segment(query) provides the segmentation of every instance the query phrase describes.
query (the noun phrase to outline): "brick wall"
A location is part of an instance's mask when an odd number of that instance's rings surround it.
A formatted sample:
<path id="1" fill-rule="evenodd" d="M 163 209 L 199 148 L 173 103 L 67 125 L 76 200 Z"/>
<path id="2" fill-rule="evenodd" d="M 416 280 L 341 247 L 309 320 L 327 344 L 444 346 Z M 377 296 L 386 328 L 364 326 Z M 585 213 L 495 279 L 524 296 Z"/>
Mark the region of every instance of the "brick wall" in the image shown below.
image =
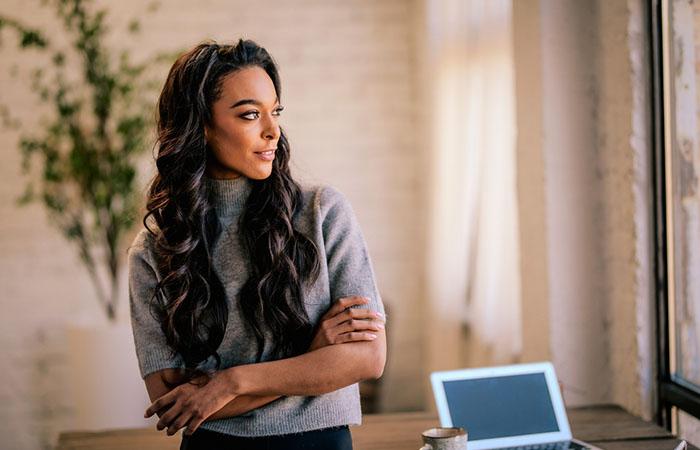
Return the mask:
<path id="1" fill-rule="evenodd" d="M 205 38 L 229 41 L 245 35 L 266 46 L 279 63 L 283 80 L 284 125 L 292 142 L 294 175 L 302 179 L 330 183 L 345 193 L 353 204 L 370 247 L 380 287 L 389 310 L 389 362 L 385 373 L 381 404 L 385 410 L 406 410 L 422 408 L 420 360 L 420 298 L 423 253 L 422 246 L 423 188 L 426 180 L 421 176 L 422 149 L 415 143 L 419 140 L 415 97 L 414 2 L 409 0 L 284 1 L 163 1 L 155 14 L 143 18 L 141 35 L 133 45 L 119 33 L 134 14 L 142 11 L 142 2 L 127 0 L 111 11 L 112 44 L 132 46 L 137 56 L 160 50 L 188 47 Z M 0 390 L 0 431 L 5 449 L 47 448 L 71 417 L 71 400 L 61 389 L 66 377 L 65 343 L 62 331 L 65 323 L 80 318 L 89 321 L 103 320 L 88 279 L 71 247 L 47 223 L 44 212 L 36 205 L 19 209 L 14 202 L 23 189 L 16 132 L 0 131 L 0 293 L 0 358 L 4 375 Z M 3 34 L 0 98 L 22 120 L 31 125 L 40 111 L 25 85 L 10 77 L 6 61 L 19 61 L 20 70 L 32 64 L 30 57 L 16 53 L 10 34 Z M 57 31 L 51 15 L 40 8 L 39 1 L 3 0 L 0 12 Z M 119 316 L 128 321 L 125 290 Z"/>

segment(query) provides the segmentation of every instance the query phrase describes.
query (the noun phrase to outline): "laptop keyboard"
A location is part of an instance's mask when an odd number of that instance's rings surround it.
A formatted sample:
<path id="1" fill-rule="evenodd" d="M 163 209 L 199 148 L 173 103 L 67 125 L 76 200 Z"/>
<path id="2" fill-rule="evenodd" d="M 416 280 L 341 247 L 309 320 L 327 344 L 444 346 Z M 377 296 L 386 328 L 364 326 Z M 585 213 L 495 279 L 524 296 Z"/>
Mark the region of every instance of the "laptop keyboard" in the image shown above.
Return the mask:
<path id="1" fill-rule="evenodd" d="M 542 444 L 531 445 L 512 447 L 501 449 L 498 450 L 584 450 L 588 448 L 577 443 L 569 441 L 561 441 L 563 442 L 558 442 Z"/>

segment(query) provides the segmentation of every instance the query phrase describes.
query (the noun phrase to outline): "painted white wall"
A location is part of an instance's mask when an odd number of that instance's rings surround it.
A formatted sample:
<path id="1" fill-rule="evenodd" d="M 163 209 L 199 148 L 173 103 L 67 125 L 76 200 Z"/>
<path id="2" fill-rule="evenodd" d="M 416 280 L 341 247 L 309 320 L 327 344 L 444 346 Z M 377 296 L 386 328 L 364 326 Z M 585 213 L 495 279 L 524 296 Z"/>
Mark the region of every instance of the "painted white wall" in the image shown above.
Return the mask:
<path id="1" fill-rule="evenodd" d="M 302 179 L 330 183 L 345 193 L 352 203 L 367 239 L 382 293 L 389 310 L 388 332 L 390 344 L 381 400 L 385 410 L 413 410 L 423 408 L 420 371 L 422 327 L 420 297 L 423 268 L 422 222 L 426 207 L 421 193 L 427 180 L 421 166 L 424 153 L 417 142 L 422 124 L 415 117 L 415 67 L 413 2 L 360 0 L 344 1 L 305 0 L 292 2 L 207 0 L 199 2 L 164 0 L 156 14 L 143 16 L 141 37 L 133 43 L 121 33 L 130 18 L 143 12 L 145 3 L 130 0 L 117 3 L 101 2 L 113 11 L 108 23 L 114 32 L 109 41 L 118 48 L 131 45 L 139 57 L 161 50 L 184 49 L 207 37 L 227 41 L 246 35 L 267 47 L 279 64 L 283 83 L 284 123 L 292 145 L 294 174 Z M 70 420 L 72 403 L 61 388 L 67 375 L 63 323 L 79 315 L 94 322 L 102 318 L 88 280 L 73 251 L 47 222 L 40 207 L 17 208 L 13 202 L 23 190 L 16 133 L 0 132 L 2 161 L 0 168 L 0 304 L 0 359 L 5 377 L 0 387 L 0 432 L 5 450 L 46 448 Z M 12 35 L 3 33 L 2 66 L 0 73 L 0 101 L 11 106 L 14 113 L 27 122 L 36 117 L 38 110 L 26 85 L 10 78 L 4 61 L 20 60 L 24 68 L 29 59 L 14 52 Z M 54 35 L 51 15 L 39 7 L 40 1 L 5 0 L 0 5 L 0 12 L 46 28 Z M 126 290 L 122 290 L 120 318 L 127 321 Z"/>
<path id="2" fill-rule="evenodd" d="M 647 82 L 642 0 L 518 0 L 512 4 L 517 125 L 518 219 L 520 225 L 523 361 L 553 359 L 564 386 L 568 404 L 615 402 L 644 417 L 650 417 L 653 394 L 652 303 L 650 294 L 648 161 Z M 144 19 L 141 56 L 158 49 L 185 48 L 206 37 L 229 40 L 244 34 L 264 44 L 278 60 L 282 73 L 285 122 L 294 150 L 294 172 L 298 177 L 332 183 L 348 195 L 363 226 L 389 313 L 389 364 L 385 372 L 383 405 L 386 411 L 428 408 L 423 369 L 430 334 L 441 333 L 447 340 L 441 355 L 458 365 L 463 347 L 458 326 L 450 330 L 425 326 L 430 304 L 425 301 L 426 220 L 432 183 L 427 169 L 436 157 L 425 129 L 434 112 L 429 105 L 434 70 L 426 46 L 426 0 L 257 2 L 168 0 L 154 17 Z M 72 250 L 46 222 L 43 212 L 36 206 L 19 209 L 13 203 L 22 188 L 15 133 L 1 131 L 3 163 L 0 167 L 0 302 L 0 357 L 6 377 L 0 388 L 0 429 L 6 449 L 34 449 L 48 444 L 71 415 L 71 402 L 61 390 L 66 361 L 61 324 L 78 315 L 95 321 L 101 317 L 89 283 Z M 11 104 L 15 113 L 29 122 L 38 114 L 29 92 L 0 69 L 0 101 Z M 52 21 L 33 1 L 4 0 L 0 9 L 40 25 Z M 118 30 L 142 4 L 131 0 L 121 3 L 110 22 Z M 18 56 L 7 47 L 1 49 L 3 61 Z M 116 35 L 114 45 L 127 45 Z M 125 318 L 125 299 L 119 314 Z"/>
<path id="3" fill-rule="evenodd" d="M 550 321 L 552 341 L 552 358 L 569 402 L 574 404 L 602 402 L 608 396 L 610 372 L 606 344 L 604 298 L 601 231 L 602 201 L 597 171 L 599 153 L 596 109 L 599 101 L 596 95 L 597 81 L 597 27 L 596 4 L 592 2 L 545 2 L 542 9 L 543 103 L 543 119 L 546 136 L 543 147 L 545 170 L 545 196 L 549 267 Z"/>
<path id="4" fill-rule="evenodd" d="M 553 360 L 563 383 L 566 401 L 571 406 L 614 402 L 645 418 L 652 418 L 654 401 L 654 333 L 651 256 L 651 214 L 648 76 L 644 9 L 642 1 L 568 1 L 522 0 L 513 3 L 513 28 L 517 125 L 517 177 L 523 350 L 520 361 Z M 464 340 L 459 319 L 463 314 L 459 293 L 466 302 L 462 274 L 450 275 L 456 266 L 465 267 L 463 256 L 450 255 L 442 274 L 439 265 L 431 268 L 438 278 L 427 277 L 426 298 L 433 321 L 425 336 L 429 368 L 453 368 L 468 362 L 497 363 L 492 354 L 464 356 L 463 352 L 483 352 Z M 429 37 L 421 80 L 425 92 L 434 92 L 441 79 L 424 75 L 439 68 L 430 30 L 437 26 L 427 13 L 423 32 Z M 440 254 L 440 240 L 431 241 L 437 217 L 433 216 L 428 231 L 428 255 Z M 469 161 L 438 152 L 437 169 Z M 427 191 L 444 202 L 436 183 Z M 459 243 L 466 239 L 463 230 L 450 235 Z M 451 131 L 433 125 L 430 136 Z M 454 224 L 462 216 L 451 215 L 442 222 Z M 464 246 L 457 243 L 450 250 L 459 253 Z M 440 312 L 447 304 L 452 315 Z M 425 1 L 428 11 L 435 2 Z M 454 17 L 462 10 L 455 5 Z M 437 105 L 439 99 L 427 95 Z"/>
<path id="5" fill-rule="evenodd" d="M 427 1 L 426 30 L 427 65 L 434 74 L 425 87 L 432 112 L 429 133 L 430 160 L 427 166 L 432 181 L 429 185 L 430 207 L 426 229 L 427 254 L 425 299 L 429 309 L 430 330 L 441 330 L 426 334 L 426 343 L 429 349 L 425 363 L 426 375 L 433 370 L 460 368 L 466 362 L 460 355 L 464 330 L 499 362 L 510 362 L 520 351 L 520 274 L 518 266 L 517 213 L 515 190 L 515 130 L 511 22 L 511 2 L 487 0 Z"/>
<path id="6" fill-rule="evenodd" d="M 517 134 L 516 142 L 517 156 L 517 184 L 520 248 L 521 294 L 523 361 L 538 361 L 551 360 L 550 329 L 549 267 L 547 248 L 547 229 L 545 198 L 545 169 L 543 148 L 545 136 L 543 117 L 543 100 L 542 31 L 541 0 L 522 0 L 513 3 L 513 30 Z"/>
<path id="7" fill-rule="evenodd" d="M 563 383 L 565 399 L 569 405 L 614 402 L 645 418 L 651 417 L 654 391 L 652 268 L 650 247 L 651 211 L 648 121 L 648 57 L 645 52 L 643 5 L 641 1 L 534 1 L 515 2 L 514 19 L 516 42 L 516 82 L 518 97 L 519 202 L 521 206 L 522 280 L 527 280 L 523 289 L 524 360 L 551 358 Z"/>

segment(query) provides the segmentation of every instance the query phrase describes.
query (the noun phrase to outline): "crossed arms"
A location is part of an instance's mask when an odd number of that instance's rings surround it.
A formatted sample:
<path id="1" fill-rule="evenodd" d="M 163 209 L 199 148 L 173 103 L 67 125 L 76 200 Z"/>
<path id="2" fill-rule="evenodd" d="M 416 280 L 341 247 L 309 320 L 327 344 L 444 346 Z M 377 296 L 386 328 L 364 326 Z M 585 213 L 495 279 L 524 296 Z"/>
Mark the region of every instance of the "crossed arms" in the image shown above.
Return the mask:
<path id="1" fill-rule="evenodd" d="M 216 372 L 207 384 L 188 383 L 182 384 L 178 369 L 166 369 L 148 375 L 145 379 L 146 387 L 153 403 L 146 412 L 146 417 L 158 413 L 160 420 L 157 425 L 158 430 L 167 428 L 168 435 L 174 434 L 181 428 L 187 427 L 186 433 L 193 433 L 203 421 L 217 419 L 239 415 L 269 403 L 283 396 L 292 395 L 309 396 L 327 393 L 366 379 L 376 379 L 382 375 L 386 359 L 386 337 L 382 317 L 366 309 L 348 307 L 365 303 L 367 299 L 360 297 L 347 297 L 336 302 L 323 317 L 308 352 L 301 355 L 281 360 L 237 366 Z M 180 385 L 172 389 L 167 386 Z"/>

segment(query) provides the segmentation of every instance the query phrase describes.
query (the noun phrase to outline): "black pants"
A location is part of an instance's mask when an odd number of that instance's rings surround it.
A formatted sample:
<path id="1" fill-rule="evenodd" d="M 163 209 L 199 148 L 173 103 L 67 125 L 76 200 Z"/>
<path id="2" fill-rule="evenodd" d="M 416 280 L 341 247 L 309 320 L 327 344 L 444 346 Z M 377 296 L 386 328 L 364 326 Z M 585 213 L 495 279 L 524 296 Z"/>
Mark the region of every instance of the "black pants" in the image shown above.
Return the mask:
<path id="1" fill-rule="evenodd" d="M 309 449 L 326 450 L 352 450 L 352 441 L 350 432 L 347 426 L 342 426 L 319 430 L 315 430 L 296 434 L 256 437 L 242 437 L 229 435 L 200 428 L 188 437 L 183 435 L 180 450 L 305 450 Z"/>

